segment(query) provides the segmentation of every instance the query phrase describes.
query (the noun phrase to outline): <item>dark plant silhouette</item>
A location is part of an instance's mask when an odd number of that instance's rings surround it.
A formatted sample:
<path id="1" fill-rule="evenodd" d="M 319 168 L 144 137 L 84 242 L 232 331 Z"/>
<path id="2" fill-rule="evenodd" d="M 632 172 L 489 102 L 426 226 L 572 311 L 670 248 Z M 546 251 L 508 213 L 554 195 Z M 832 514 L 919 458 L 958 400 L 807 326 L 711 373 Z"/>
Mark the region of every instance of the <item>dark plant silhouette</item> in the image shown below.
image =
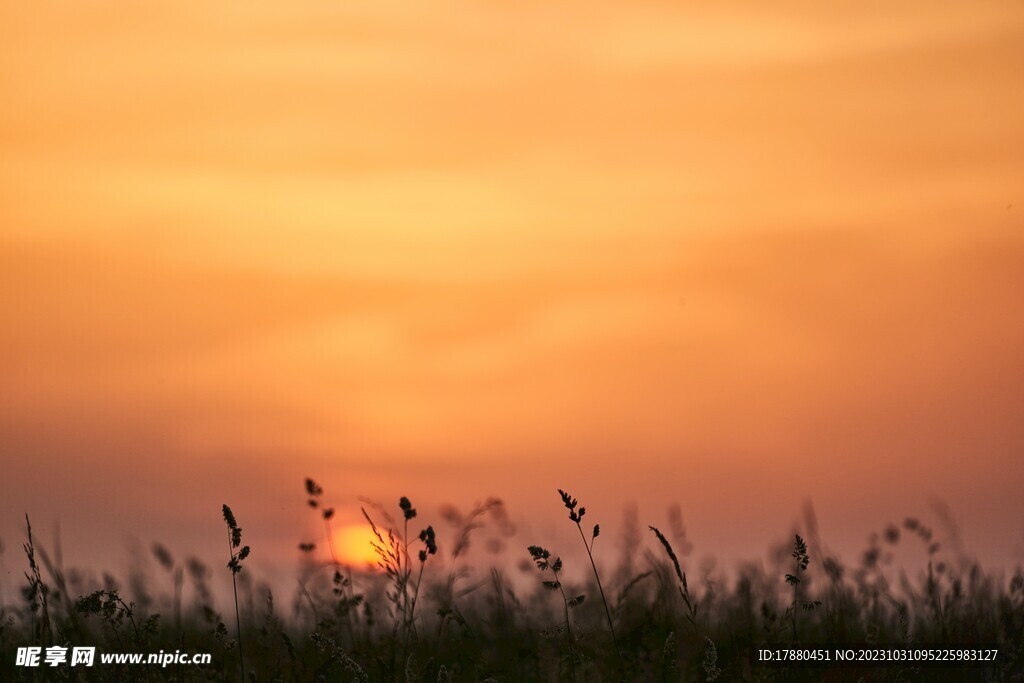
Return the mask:
<path id="1" fill-rule="evenodd" d="M 794 549 L 791 554 L 795 561 L 795 574 L 786 574 L 784 578 L 786 583 L 793 587 L 793 599 L 788 611 L 791 618 L 792 635 L 794 642 L 798 641 L 797 620 L 797 612 L 801 609 L 809 611 L 821 606 L 822 602 L 815 600 L 801 600 L 799 590 L 802 580 L 799 575 L 807 571 L 810 559 L 806 543 L 799 535 L 795 535 Z"/>
<path id="2" fill-rule="evenodd" d="M 211 663 L 148 670 L 150 679 L 296 681 L 419 681 L 554 680 L 703 681 L 763 680 L 820 681 L 827 669 L 788 665 L 785 670 L 751 667 L 750 654 L 760 647 L 810 643 L 840 647 L 852 644 L 971 648 L 997 656 L 940 670 L 896 661 L 869 671 L 871 681 L 1018 681 L 1024 679 L 1024 570 L 989 571 L 916 518 L 884 526 L 871 537 L 860 562 L 844 566 L 834 555 L 814 564 L 818 537 L 813 528 L 776 546 L 767 566 L 761 561 L 742 564 L 728 577 L 708 562 L 695 569 L 684 565 L 677 526 L 670 517 L 667 535 L 651 526 L 653 537 L 627 538 L 620 552 L 631 555 L 613 581 L 601 576 L 614 620 L 616 640 L 608 639 L 607 613 L 594 598 L 599 592 L 588 570 L 572 577 L 570 556 L 556 557 L 543 546 L 530 546 L 519 570 L 542 573 L 534 586 L 510 579 L 500 557 L 477 579 L 451 592 L 451 562 L 467 573 L 476 571 L 463 552 L 479 515 L 442 515 L 453 529 L 453 548 L 440 548 L 435 524 L 411 529 L 426 514 L 405 498 L 389 509 L 367 502 L 364 511 L 373 525 L 381 572 L 369 569 L 356 574 L 364 593 L 349 627 L 338 608 L 346 588 L 337 572 L 313 572 L 298 588 L 291 612 L 278 614 L 232 510 L 224 505 L 236 622 L 233 636 L 218 611 L 207 565 L 196 556 L 177 561 L 163 545 L 151 545 L 157 571 L 154 584 L 142 573 L 123 581 L 112 574 L 63 569 L 57 551 L 50 557 L 32 527 L 26 527 L 26 574 L 17 573 L 21 600 L 5 603 L 4 576 L 0 576 L 0 652 L 40 646 L 95 645 L 99 652 L 212 652 Z M 579 530 L 588 513 L 567 493 L 563 502 Z M 610 533 L 588 528 L 583 535 L 592 571 L 595 566 L 594 541 Z M 105 669 L 111 681 L 148 676 L 143 668 Z M 91 671 L 63 665 L 72 679 L 92 681 Z M 917 539 L 926 555 L 900 555 L 909 541 Z M 181 613 L 165 625 L 154 605 Z M 849 669 L 836 680 L 855 680 L 869 670 Z"/>
<path id="3" fill-rule="evenodd" d="M 573 681 L 576 681 L 576 656 L 573 644 L 573 638 L 570 614 L 570 609 L 582 604 L 586 597 L 581 594 L 571 598 L 566 594 L 559 576 L 563 566 L 561 558 L 556 557 L 552 561 L 550 552 L 546 549 L 539 546 L 528 546 L 528 552 L 537 566 L 542 572 L 551 571 L 553 576 L 553 580 L 543 580 L 542 585 L 547 589 L 559 591 L 563 602 L 566 632 L 569 649 L 569 659 Z"/>
<path id="4" fill-rule="evenodd" d="M 236 577 L 242 570 L 242 563 L 250 554 L 250 546 L 241 546 L 242 536 L 242 530 L 238 525 L 233 513 L 229 506 L 225 504 L 222 507 L 223 516 L 228 528 L 228 539 L 230 559 L 227 565 L 232 575 L 232 583 L 236 616 L 236 626 L 238 641 L 240 667 L 243 681 L 245 678 L 244 654 Z"/>
<path id="5" fill-rule="evenodd" d="M 592 568 L 604 609 L 620 673 L 624 673 L 624 668 L 613 621 L 611 613 L 596 564 L 593 555 L 593 546 L 600 533 L 600 524 L 595 524 L 592 530 L 589 542 L 582 528 L 582 520 L 586 512 L 586 508 L 578 505 L 578 501 L 565 491 L 559 489 L 558 491 L 565 506 L 569 511 L 569 519 L 574 522 L 579 532 Z"/>

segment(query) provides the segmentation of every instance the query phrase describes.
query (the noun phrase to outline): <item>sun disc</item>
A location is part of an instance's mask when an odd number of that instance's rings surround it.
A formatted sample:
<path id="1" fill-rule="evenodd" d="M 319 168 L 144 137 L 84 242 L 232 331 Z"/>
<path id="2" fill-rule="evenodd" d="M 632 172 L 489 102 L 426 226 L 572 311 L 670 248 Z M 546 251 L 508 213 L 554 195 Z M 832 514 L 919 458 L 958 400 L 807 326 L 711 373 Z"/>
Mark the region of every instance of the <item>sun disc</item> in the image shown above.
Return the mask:
<path id="1" fill-rule="evenodd" d="M 353 524 L 342 527 L 335 532 L 335 545 L 341 562 L 358 567 L 362 567 L 366 565 L 376 566 L 378 558 L 373 548 L 372 544 L 376 539 L 370 526 L 365 524 Z"/>

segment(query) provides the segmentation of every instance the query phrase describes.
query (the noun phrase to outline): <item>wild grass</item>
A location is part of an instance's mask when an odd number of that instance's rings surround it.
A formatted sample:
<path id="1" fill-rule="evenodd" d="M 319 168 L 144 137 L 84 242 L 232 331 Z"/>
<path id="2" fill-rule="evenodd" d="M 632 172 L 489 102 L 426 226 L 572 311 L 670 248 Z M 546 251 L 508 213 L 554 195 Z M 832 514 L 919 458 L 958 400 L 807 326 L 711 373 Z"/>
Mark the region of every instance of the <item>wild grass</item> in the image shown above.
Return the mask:
<path id="1" fill-rule="evenodd" d="M 577 607 L 584 602 L 585 595 L 581 594 L 570 599 L 566 593 L 559 575 L 563 567 L 561 558 L 555 557 L 552 561 L 550 551 L 538 546 L 528 546 L 528 552 L 533 560 L 542 572 L 551 571 L 554 580 L 543 580 L 542 585 L 547 589 L 559 591 L 562 599 L 565 619 L 563 623 L 567 637 L 568 645 L 568 659 L 573 682 L 577 681 L 576 668 L 576 655 L 573 643 L 574 639 L 570 614 L 570 609 Z M 556 629 L 560 632 L 562 624 Z"/>
<path id="2" fill-rule="evenodd" d="M 240 613 L 239 608 L 236 576 L 242 571 L 242 563 L 250 555 L 250 546 L 241 546 L 242 536 L 242 530 L 238 525 L 232 511 L 225 503 L 222 507 L 222 514 L 228 528 L 228 542 L 230 559 L 227 566 L 231 572 L 234 603 L 235 608 L 240 670 L 242 679 L 245 680 L 245 663 Z"/>
<path id="3" fill-rule="evenodd" d="M 517 537 L 502 502 L 491 498 L 462 512 L 448 505 L 439 511 L 440 530 L 404 496 L 387 506 L 363 500 L 363 514 L 373 530 L 379 570 L 358 570 L 346 565 L 331 546 L 333 509 L 320 486 L 307 479 L 305 493 L 325 537 L 299 543 L 300 570 L 292 603 L 285 609 L 251 560 L 238 523 L 228 505 L 221 509 L 229 546 L 230 594 L 218 597 L 210 584 L 214 577 L 201 557 L 177 560 L 164 545 L 153 544 L 156 573 L 134 572 L 123 578 L 63 568 L 59 552 L 46 553 L 27 520 L 17 600 L 0 577 L 0 680 L 365 681 L 574 681 L 1024 681 L 1024 571 L 986 570 L 919 519 L 909 518 L 873 534 L 858 561 L 843 563 L 823 545 L 812 523 L 780 544 L 767 562 L 749 561 L 727 574 L 712 564 L 694 562 L 679 512 L 669 512 L 667 526 L 649 526 L 653 535 L 643 535 L 635 510 L 625 515 L 618 559 L 595 553 L 595 541 L 608 535 L 606 527 L 582 528 L 586 512 L 569 493 L 559 492 L 586 550 L 559 555 Z M 903 665 L 825 669 L 805 666 L 764 667 L 751 660 L 753 651 L 766 645 L 799 647 L 899 645 L 999 648 L 994 665 L 954 668 Z M 96 646 L 99 652 L 210 652 L 214 662 L 209 666 L 14 668 L 18 646 Z M 234 609 L 236 630 L 230 638 L 217 604 Z M 543 516 L 556 517 L 555 504 Z"/>
<path id="4" fill-rule="evenodd" d="M 569 518 L 575 525 L 578 530 L 592 568 L 596 584 L 600 595 L 612 641 L 612 646 L 619 668 L 620 674 L 625 674 L 615 632 L 614 623 L 595 560 L 593 554 L 593 547 L 600 533 L 600 524 L 594 525 L 589 542 L 582 528 L 582 520 L 586 512 L 586 508 L 578 505 L 578 501 L 565 491 L 559 489 L 558 491 L 564 505 L 569 511 Z"/>

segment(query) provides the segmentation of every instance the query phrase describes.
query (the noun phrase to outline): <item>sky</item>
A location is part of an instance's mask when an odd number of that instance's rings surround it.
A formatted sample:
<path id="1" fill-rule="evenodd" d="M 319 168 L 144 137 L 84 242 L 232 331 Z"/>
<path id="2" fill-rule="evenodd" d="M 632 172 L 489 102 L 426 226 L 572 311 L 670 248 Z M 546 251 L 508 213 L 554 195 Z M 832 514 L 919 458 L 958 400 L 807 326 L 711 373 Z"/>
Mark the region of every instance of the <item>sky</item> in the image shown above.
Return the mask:
<path id="1" fill-rule="evenodd" d="M 555 488 L 568 488 L 610 532 L 634 503 L 644 524 L 664 525 L 667 506 L 678 502 L 699 556 L 756 557 L 789 533 L 809 502 L 831 547 L 851 561 L 873 531 L 909 515 L 931 520 L 948 504 L 971 554 L 1007 566 L 1024 560 L 1024 353 L 1024 6 L 1017 0 L 530 2 L 121 2 L 37 2 L 0 4 L 0 540 L 0 567 L 10 582 L 21 576 L 22 515 L 29 513 L 45 542 L 60 529 L 66 562 L 128 561 L 132 547 L 158 540 L 180 554 L 221 550 L 220 504 L 230 503 L 255 550 L 251 566 L 289 566 L 297 542 L 317 533 L 301 488 L 307 475 L 321 482 L 342 526 L 360 522 L 360 495 L 392 505 L 407 494 L 428 522 L 446 502 L 464 508 L 493 494 L 504 499 L 526 545 L 567 532 Z"/>

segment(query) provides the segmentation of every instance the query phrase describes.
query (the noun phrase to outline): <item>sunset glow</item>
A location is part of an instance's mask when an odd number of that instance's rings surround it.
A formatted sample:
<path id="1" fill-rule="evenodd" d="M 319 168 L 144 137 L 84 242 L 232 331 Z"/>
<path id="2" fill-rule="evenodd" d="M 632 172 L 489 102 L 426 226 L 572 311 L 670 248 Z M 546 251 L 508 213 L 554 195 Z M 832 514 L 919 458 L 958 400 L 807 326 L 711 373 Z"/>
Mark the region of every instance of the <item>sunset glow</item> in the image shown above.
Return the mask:
<path id="1" fill-rule="evenodd" d="M 572 487 L 611 530 L 630 502 L 653 524 L 679 502 L 698 553 L 727 558 L 760 553 L 813 506 L 825 537 L 851 557 L 883 524 L 948 505 L 974 553 L 1004 564 L 1024 555 L 1020 499 L 1024 476 L 1024 4 L 1017 0 L 854 2 L 460 2 L 88 2 L 3 2 L 0 16 L 0 358 L 0 539 L 17 548 L 26 510 L 48 531 L 60 525 L 66 557 L 87 563 L 120 556 L 131 539 L 159 539 L 175 549 L 224 543 L 206 524 L 228 500 L 252 536 L 253 564 L 289 565 L 307 519 L 302 478 L 322 482 L 327 503 L 358 511 L 360 495 L 392 508 L 402 494 L 412 498 L 424 523 L 437 524 L 439 507 L 501 496 L 513 516 L 559 517 L 555 488 Z M 349 563 L 373 561 L 359 525 L 339 528 L 337 542 Z"/>

